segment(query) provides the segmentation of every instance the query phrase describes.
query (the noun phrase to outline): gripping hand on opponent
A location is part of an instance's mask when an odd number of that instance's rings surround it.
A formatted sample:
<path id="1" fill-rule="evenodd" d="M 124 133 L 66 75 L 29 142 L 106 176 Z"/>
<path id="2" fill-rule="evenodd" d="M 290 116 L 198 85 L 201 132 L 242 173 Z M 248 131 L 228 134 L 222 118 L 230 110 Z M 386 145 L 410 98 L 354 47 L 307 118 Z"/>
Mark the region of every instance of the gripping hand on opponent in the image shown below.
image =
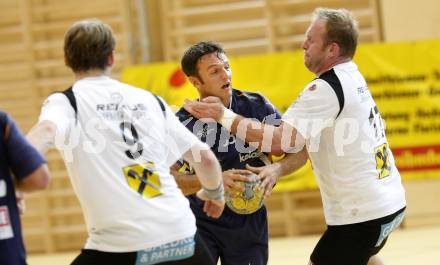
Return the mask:
<path id="1" fill-rule="evenodd" d="M 217 97 L 210 96 L 205 98 L 200 101 L 195 100 L 191 101 L 192 100 L 185 99 L 185 104 L 183 105 L 184 109 L 188 111 L 192 115 L 198 119 L 205 118 L 210 118 L 216 121 L 220 121 L 223 116 L 224 108 L 225 108 L 221 100 Z"/>

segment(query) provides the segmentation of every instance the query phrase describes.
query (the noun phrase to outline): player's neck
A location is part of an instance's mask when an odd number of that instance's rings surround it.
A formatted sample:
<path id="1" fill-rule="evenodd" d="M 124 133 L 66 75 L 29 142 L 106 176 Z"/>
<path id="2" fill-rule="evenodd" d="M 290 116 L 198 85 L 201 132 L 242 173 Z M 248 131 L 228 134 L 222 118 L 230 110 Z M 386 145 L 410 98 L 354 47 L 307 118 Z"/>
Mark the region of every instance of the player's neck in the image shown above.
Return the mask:
<path id="1" fill-rule="evenodd" d="M 339 57 L 334 60 L 329 62 L 328 64 L 321 68 L 321 70 L 319 72 L 315 73 L 317 77 L 324 73 L 331 69 L 335 66 L 339 64 L 341 64 L 347 62 L 351 60 L 351 58 L 347 57 Z"/>
<path id="2" fill-rule="evenodd" d="M 93 69 L 86 71 L 75 72 L 75 78 L 77 81 L 88 77 L 93 77 L 106 76 L 110 76 L 110 68 L 108 68 L 104 70 L 100 69 Z"/>
<path id="3" fill-rule="evenodd" d="M 226 108 L 230 108 L 231 98 L 231 96 L 226 96 L 228 97 L 221 98 L 221 100 L 223 104 Z"/>

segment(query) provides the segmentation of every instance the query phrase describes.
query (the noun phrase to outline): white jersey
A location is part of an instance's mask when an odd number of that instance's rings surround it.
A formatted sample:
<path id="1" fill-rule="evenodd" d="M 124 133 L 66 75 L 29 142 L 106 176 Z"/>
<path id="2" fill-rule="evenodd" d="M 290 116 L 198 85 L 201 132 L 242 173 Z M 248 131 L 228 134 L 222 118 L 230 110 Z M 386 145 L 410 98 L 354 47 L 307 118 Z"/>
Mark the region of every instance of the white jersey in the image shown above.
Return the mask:
<path id="1" fill-rule="evenodd" d="M 157 99 L 151 93 L 122 83 L 105 76 L 80 79 L 73 86 L 73 91 L 77 104 L 77 117 L 66 96 L 61 93 L 56 93 L 48 97 L 42 108 L 40 121 L 49 120 L 57 125 L 56 146 L 61 149 L 73 186 L 83 209 L 89 236 L 84 248 L 110 252 L 129 252 L 157 246 L 194 235 L 196 231 L 195 220 L 187 200 L 184 196 L 169 172 L 169 167 L 199 140 L 180 123 L 168 106 L 164 104 L 166 111 L 165 116 Z M 68 133 L 67 142 L 62 138 Z"/>
<path id="2" fill-rule="evenodd" d="M 296 101 L 292 104 L 283 117 L 283 121 L 296 128 L 306 141 L 306 145 L 312 164 L 321 192 L 327 225 L 341 225 L 362 222 L 386 216 L 397 211 L 406 205 L 403 186 L 385 135 L 384 123 L 368 88 L 365 80 L 354 63 L 350 61 L 336 66 L 308 84 Z"/>

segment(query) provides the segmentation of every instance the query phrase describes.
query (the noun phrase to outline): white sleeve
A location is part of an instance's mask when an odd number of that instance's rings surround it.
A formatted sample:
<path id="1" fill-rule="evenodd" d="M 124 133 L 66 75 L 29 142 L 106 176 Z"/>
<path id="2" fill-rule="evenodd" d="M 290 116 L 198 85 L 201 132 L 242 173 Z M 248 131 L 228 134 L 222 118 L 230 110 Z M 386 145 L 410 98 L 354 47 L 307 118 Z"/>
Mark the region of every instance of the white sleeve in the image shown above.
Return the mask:
<path id="1" fill-rule="evenodd" d="M 168 147 L 169 153 L 167 160 L 167 164 L 170 166 L 174 164 L 177 160 L 181 158 L 184 153 L 188 151 L 191 147 L 197 146 L 197 149 L 209 149 L 208 145 L 202 142 L 189 130 L 180 122 L 168 105 L 164 103 L 166 110 L 166 123 L 168 132 L 166 136 L 166 143 Z"/>
<path id="2" fill-rule="evenodd" d="M 295 128 L 306 140 L 319 135 L 322 130 L 326 127 L 332 126 L 339 110 L 339 103 L 335 92 L 327 82 L 321 79 L 316 79 L 307 85 L 303 91 L 293 104 L 288 108 L 282 117 L 282 121 Z"/>
<path id="3" fill-rule="evenodd" d="M 55 93 L 51 95 L 44 101 L 39 118 L 39 121 L 51 121 L 56 125 L 57 129 L 57 133 L 62 133 L 64 134 L 75 119 L 75 113 L 69 101 L 65 95 L 61 93 Z"/>

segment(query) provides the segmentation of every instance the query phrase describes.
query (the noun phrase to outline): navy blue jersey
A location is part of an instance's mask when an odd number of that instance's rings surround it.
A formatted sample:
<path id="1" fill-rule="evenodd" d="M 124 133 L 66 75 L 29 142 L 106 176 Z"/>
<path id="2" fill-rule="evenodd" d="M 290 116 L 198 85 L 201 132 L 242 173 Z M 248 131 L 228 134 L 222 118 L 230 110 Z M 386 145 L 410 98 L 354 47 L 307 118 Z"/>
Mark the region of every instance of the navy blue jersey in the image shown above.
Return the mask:
<path id="1" fill-rule="evenodd" d="M 176 114 L 180 121 L 203 142 L 207 143 L 215 154 L 219 161 L 223 171 L 231 169 L 242 169 L 246 168 L 246 164 L 253 166 L 264 166 L 271 162 L 267 154 L 259 151 L 255 148 L 250 146 L 241 139 L 232 134 L 226 129 L 216 122 L 203 122 L 190 115 L 185 109 L 181 108 Z M 281 117 L 279 113 L 270 102 L 258 93 L 245 92 L 233 89 L 230 109 L 241 116 L 248 118 L 252 118 L 265 123 L 273 125 L 279 125 Z"/>
<path id="2" fill-rule="evenodd" d="M 192 211 L 196 217 L 197 228 L 215 260 L 221 259 L 221 264 L 245 264 L 266 265 L 268 258 L 268 241 L 267 212 L 264 206 L 254 213 L 247 215 L 239 215 L 226 207 L 219 219 L 209 218 L 203 211 L 203 201 L 193 194 L 188 197 Z M 219 161 L 223 171 L 231 169 L 244 169 L 247 164 L 254 166 L 262 166 L 271 162 L 267 155 L 246 144 L 242 139 L 237 138 L 219 124 L 215 122 L 203 122 L 193 117 L 185 109 L 180 109 L 177 115 L 181 122 L 201 140 L 209 145 Z M 260 94 L 240 91 L 233 89 L 231 98 L 230 109 L 240 115 L 273 125 L 279 125 L 280 115 L 276 109 Z M 181 161 L 183 165 L 180 171 L 184 171 L 188 173 L 194 173 L 187 163 Z"/>
<path id="3" fill-rule="evenodd" d="M 24 244 L 22 239 L 20 219 L 15 194 L 13 175 L 16 180 L 20 180 L 30 174 L 45 162 L 44 158 L 28 143 L 14 123 L 5 113 L 0 112 L 0 264 L 17 265 L 26 265 Z"/>

